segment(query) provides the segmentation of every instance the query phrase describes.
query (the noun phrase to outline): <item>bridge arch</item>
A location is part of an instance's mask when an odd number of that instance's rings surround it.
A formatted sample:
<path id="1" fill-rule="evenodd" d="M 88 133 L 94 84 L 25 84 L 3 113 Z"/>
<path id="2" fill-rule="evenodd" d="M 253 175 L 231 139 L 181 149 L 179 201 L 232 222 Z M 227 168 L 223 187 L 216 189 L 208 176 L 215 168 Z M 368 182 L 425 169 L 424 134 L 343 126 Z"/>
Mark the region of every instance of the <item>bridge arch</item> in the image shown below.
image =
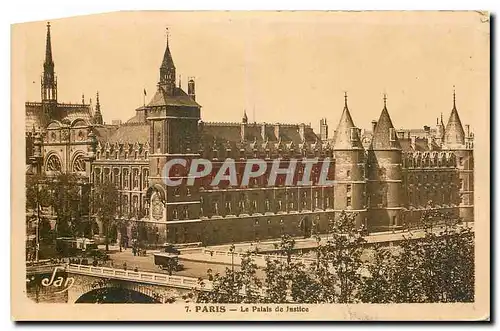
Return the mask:
<path id="1" fill-rule="evenodd" d="M 133 289 L 122 287 L 103 287 L 92 290 L 81 295 L 74 303 L 162 303 L 159 299 L 143 293 Z"/>

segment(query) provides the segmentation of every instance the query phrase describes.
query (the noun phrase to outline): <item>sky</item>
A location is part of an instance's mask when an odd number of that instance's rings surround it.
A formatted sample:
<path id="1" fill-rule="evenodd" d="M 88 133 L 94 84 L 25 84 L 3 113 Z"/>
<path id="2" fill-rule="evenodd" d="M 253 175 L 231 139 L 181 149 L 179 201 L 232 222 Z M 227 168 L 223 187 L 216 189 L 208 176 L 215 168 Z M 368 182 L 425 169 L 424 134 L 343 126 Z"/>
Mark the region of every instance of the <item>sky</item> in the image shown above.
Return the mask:
<path id="1" fill-rule="evenodd" d="M 434 124 L 442 112 L 446 123 L 452 107 L 453 85 L 456 90 L 457 107 L 463 124 L 471 124 L 471 129 L 484 126 L 489 117 L 489 25 L 480 13 L 472 12 L 177 12 L 149 11 L 145 12 L 122 12 L 51 20 L 52 49 L 58 83 L 58 98 L 60 102 L 81 103 L 83 93 L 87 103 L 99 91 L 101 110 L 106 123 L 114 119 L 126 120 L 134 116 L 135 109 L 143 105 L 143 89 L 147 91 L 146 103 L 152 98 L 159 78 L 159 70 L 166 43 L 166 27 L 169 29 L 170 46 L 182 87 L 187 90 L 187 78 L 194 75 L 196 82 L 197 102 L 202 105 L 202 121 L 240 122 L 245 109 L 251 122 L 309 123 L 317 130 L 321 118 L 327 118 L 332 133 L 343 110 L 344 92 L 348 92 L 348 102 L 355 125 L 363 129 L 370 129 L 372 119 L 378 119 L 383 106 L 383 94 L 387 92 L 387 106 L 395 128 L 418 128 Z M 42 72 L 45 49 L 46 21 L 13 25 L 12 38 L 25 47 L 21 74 L 25 76 L 26 101 L 40 101 L 40 76 Z"/>

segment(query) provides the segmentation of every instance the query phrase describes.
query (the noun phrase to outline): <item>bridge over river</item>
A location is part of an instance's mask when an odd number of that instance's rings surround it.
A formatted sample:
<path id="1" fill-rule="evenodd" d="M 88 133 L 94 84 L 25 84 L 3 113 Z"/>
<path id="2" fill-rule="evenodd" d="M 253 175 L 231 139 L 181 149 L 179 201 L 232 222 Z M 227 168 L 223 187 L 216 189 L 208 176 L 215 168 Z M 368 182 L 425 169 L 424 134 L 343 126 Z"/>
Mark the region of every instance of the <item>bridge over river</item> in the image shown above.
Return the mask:
<path id="1" fill-rule="evenodd" d="M 147 303 L 190 302 L 194 290 L 209 290 L 213 287 L 209 280 L 199 280 L 198 278 L 147 272 L 73 264 L 56 264 L 51 266 L 45 265 L 42 274 L 36 273 L 41 271 L 39 266 L 36 270 L 28 269 L 28 275 L 27 282 L 33 282 L 36 286 L 28 286 L 28 295 L 40 302 L 44 302 L 44 295 L 49 301 L 56 302 L 79 303 L 93 303 L 97 302 L 110 303 L 126 302 Z M 40 295 L 33 291 L 44 292 Z"/>

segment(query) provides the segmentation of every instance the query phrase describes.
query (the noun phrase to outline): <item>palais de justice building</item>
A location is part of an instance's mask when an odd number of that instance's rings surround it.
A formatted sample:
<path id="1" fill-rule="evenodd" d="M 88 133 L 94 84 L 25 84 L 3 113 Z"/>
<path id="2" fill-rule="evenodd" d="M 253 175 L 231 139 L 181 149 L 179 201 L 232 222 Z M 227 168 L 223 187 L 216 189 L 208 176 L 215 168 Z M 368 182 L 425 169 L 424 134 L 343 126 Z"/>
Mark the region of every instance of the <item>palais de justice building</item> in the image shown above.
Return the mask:
<path id="1" fill-rule="evenodd" d="M 201 108 L 196 99 L 194 78 L 188 80 L 187 93 L 176 82 L 176 68 L 167 41 L 160 67 L 157 88 L 149 103 L 136 109 L 134 116 L 124 123 L 115 120 L 111 125 L 102 121 L 106 106 L 101 107 L 98 93 L 94 105 L 90 102 L 63 103 L 58 100 L 55 67 L 52 57 L 50 24 L 47 28 L 45 59 L 41 81 L 41 102 L 26 102 L 26 148 L 27 172 L 51 175 L 61 171 L 81 174 L 93 187 L 106 180 L 117 184 L 121 194 L 121 208 L 118 217 L 148 224 L 147 240 L 151 242 L 196 243 L 210 244 L 259 240 L 278 237 L 283 233 L 300 236 L 326 232 L 330 221 L 343 210 L 357 213 L 357 223 L 365 225 L 369 231 L 381 231 L 400 228 L 416 222 L 423 209 L 430 208 L 453 212 L 467 221 L 473 221 L 473 134 L 467 125 L 463 129 L 453 95 L 452 111 L 445 126 L 441 115 L 433 127 L 426 126 L 422 129 L 395 129 L 384 98 L 380 118 L 372 123 L 371 130 L 359 130 L 352 120 L 346 97 L 339 122 L 330 136 L 326 118 L 321 120 L 319 135 L 308 125 L 279 123 L 250 123 L 245 113 L 239 123 L 214 123 L 202 121 Z M 212 160 L 215 172 L 227 157 L 235 160 L 239 180 L 247 159 L 260 158 L 270 163 L 277 158 L 282 159 L 285 168 L 287 159 L 299 158 L 297 173 L 301 176 L 300 158 L 332 158 L 327 179 L 335 180 L 334 186 L 286 186 L 279 176 L 275 186 L 269 187 L 263 178 L 251 180 L 247 187 L 232 187 L 223 182 L 217 187 L 210 186 L 211 176 L 196 181 L 195 186 L 166 187 L 162 172 L 163 165 L 172 158 L 201 158 Z M 182 178 L 187 175 L 184 169 L 176 167 L 171 175 Z M 132 239 L 131 225 L 118 231 Z M 312 169 L 312 178 L 319 176 L 319 168 Z"/>

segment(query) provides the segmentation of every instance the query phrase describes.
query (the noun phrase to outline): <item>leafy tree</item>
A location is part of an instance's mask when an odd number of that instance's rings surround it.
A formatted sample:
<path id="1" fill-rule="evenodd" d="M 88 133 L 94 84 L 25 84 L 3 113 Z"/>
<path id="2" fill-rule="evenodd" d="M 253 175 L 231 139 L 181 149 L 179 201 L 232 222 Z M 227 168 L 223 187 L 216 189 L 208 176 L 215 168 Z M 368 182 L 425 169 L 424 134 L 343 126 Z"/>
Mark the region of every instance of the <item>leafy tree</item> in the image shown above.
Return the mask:
<path id="1" fill-rule="evenodd" d="M 212 279 L 212 290 L 207 292 L 203 291 L 198 292 L 197 301 L 201 303 L 256 303 L 262 301 L 260 290 L 262 287 L 262 281 L 256 276 L 257 266 L 253 260 L 251 253 L 247 252 L 242 257 L 240 270 L 234 270 L 234 268 L 226 268 L 224 275 L 217 274 L 208 276 Z"/>
<path id="2" fill-rule="evenodd" d="M 365 280 L 360 290 L 360 299 L 365 302 L 384 303 L 388 302 L 405 303 L 446 302 L 472 302 L 474 298 L 474 251 L 473 234 L 471 228 L 460 226 L 460 218 L 450 213 L 444 213 L 434 210 L 428 210 L 423 213 L 419 223 L 424 226 L 424 238 L 417 238 L 411 233 L 400 243 L 396 254 L 387 254 L 387 250 L 380 247 L 375 249 L 375 256 L 373 261 L 366 264 L 369 275 Z"/>
<path id="3" fill-rule="evenodd" d="M 365 241 L 355 223 L 356 214 L 342 211 L 339 216 L 329 223 L 329 238 L 324 245 L 319 245 L 318 250 L 318 264 L 316 270 L 316 274 L 323 292 L 319 300 L 323 302 L 350 303 L 356 300 L 357 289 L 362 280 L 360 271 L 362 264 L 361 256 L 364 250 L 363 245 Z"/>
<path id="4" fill-rule="evenodd" d="M 82 198 L 81 191 L 82 178 L 75 174 L 61 173 L 47 180 L 52 197 L 51 202 L 56 218 L 56 230 L 57 236 L 64 236 L 79 237 L 84 235 L 85 224 L 86 224 L 88 220 L 83 218 L 83 209 L 81 203 Z"/>
<path id="5" fill-rule="evenodd" d="M 359 293 L 359 298 L 362 302 L 377 303 L 391 303 L 393 300 L 393 292 L 394 287 L 392 283 L 394 278 L 395 266 L 395 258 L 388 250 L 378 244 L 371 252 L 372 253 L 368 260 L 364 266 L 365 271 L 368 275 L 364 274 Z"/>
<path id="6" fill-rule="evenodd" d="M 109 251 L 109 245 L 112 226 L 116 224 L 116 216 L 118 213 L 120 197 L 117 187 L 112 183 L 108 181 L 100 183 L 94 187 L 93 202 L 93 210 L 96 217 L 101 221 L 105 239 L 106 251 Z"/>

